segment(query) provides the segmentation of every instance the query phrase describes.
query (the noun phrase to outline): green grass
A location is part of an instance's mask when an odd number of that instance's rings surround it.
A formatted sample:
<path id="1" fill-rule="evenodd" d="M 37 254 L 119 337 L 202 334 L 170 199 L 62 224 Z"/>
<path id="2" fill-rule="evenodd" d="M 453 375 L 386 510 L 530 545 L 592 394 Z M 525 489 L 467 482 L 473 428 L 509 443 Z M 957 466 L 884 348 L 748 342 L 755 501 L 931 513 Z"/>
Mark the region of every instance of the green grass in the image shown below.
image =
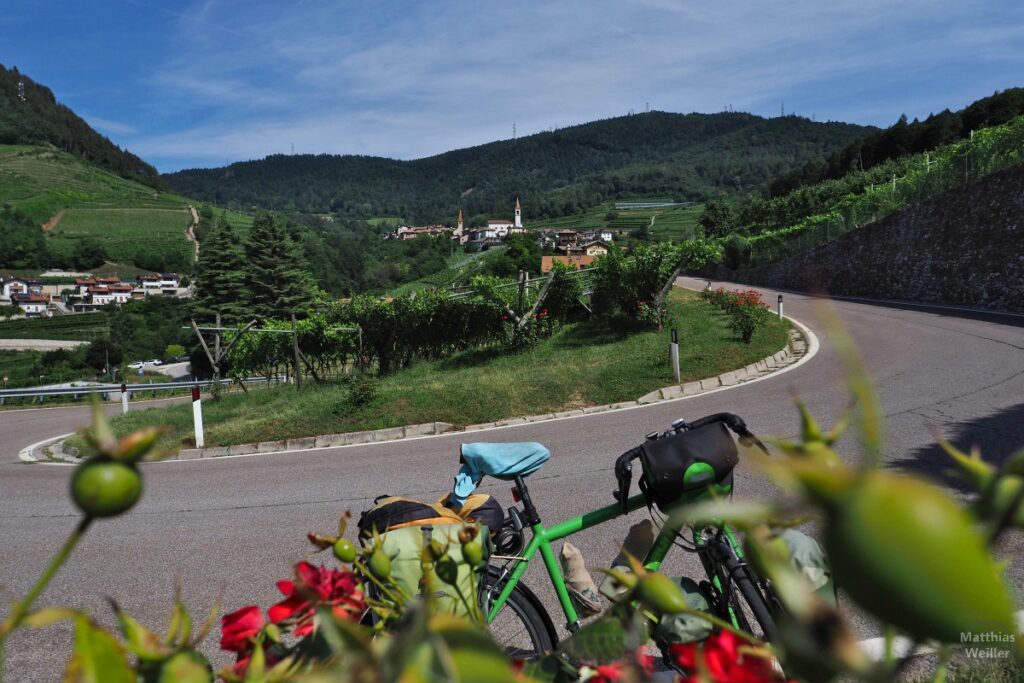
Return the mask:
<path id="1" fill-rule="evenodd" d="M 377 227 L 382 224 L 386 224 L 396 226 L 403 224 L 405 221 L 402 217 L 396 216 L 378 216 L 369 218 L 366 221 L 370 226 Z"/>
<path id="2" fill-rule="evenodd" d="M 46 318 L 24 319 L 0 322 L 0 339 L 33 339 L 76 340 L 90 341 L 95 339 L 107 337 L 109 333 L 109 319 L 105 313 L 93 313 Z"/>
<path id="3" fill-rule="evenodd" d="M 589 321 L 566 326 L 526 354 L 502 355 L 495 349 L 475 349 L 445 360 L 421 363 L 381 380 L 377 400 L 362 408 L 350 405 L 344 384 L 310 385 L 298 394 L 293 385 L 251 390 L 248 395 L 231 395 L 203 403 L 207 445 L 226 445 L 397 426 L 438 420 L 463 425 L 630 400 L 672 383 L 667 332 L 612 330 L 602 321 Z M 784 347 L 787 341 L 787 328 L 776 319 L 755 334 L 752 344 L 743 344 L 729 331 L 726 316 L 690 292 L 675 291 L 670 299 L 671 325 L 682 333 L 681 366 L 684 381 L 696 380 L 750 364 Z M 185 405 L 131 412 L 114 420 L 116 432 L 123 434 L 146 425 L 165 424 L 172 428 L 162 445 L 173 448 L 192 439 L 192 407 Z"/>

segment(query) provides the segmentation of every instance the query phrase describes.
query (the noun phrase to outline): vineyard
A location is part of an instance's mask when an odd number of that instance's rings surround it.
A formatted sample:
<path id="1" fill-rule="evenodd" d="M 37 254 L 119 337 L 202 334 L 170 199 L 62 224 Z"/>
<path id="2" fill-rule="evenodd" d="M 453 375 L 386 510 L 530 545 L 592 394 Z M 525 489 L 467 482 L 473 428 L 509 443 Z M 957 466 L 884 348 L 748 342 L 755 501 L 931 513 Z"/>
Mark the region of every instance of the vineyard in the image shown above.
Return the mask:
<path id="1" fill-rule="evenodd" d="M 60 316 L 48 318 L 22 319 L 0 322 L 0 339 L 45 339 L 79 341 L 89 341 L 109 336 L 109 319 L 106 314 L 99 312 L 69 316 Z"/>
<path id="2" fill-rule="evenodd" d="M 848 231 L 875 221 L 942 192 L 965 184 L 994 172 L 1024 161 L 1024 117 L 1019 117 L 1004 125 L 978 131 L 970 138 L 944 147 L 930 153 L 916 155 L 900 160 L 900 166 L 906 169 L 902 175 L 893 174 L 889 181 L 868 185 L 861 193 L 849 193 L 833 205 L 829 211 L 811 215 L 790 226 L 763 232 L 750 238 L 751 264 L 760 265 L 798 254 L 831 240 Z"/>
<path id="3" fill-rule="evenodd" d="M 140 208 L 181 208 L 187 201 L 179 196 L 158 192 L 152 188 L 125 179 L 91 165 L 69 154 L 45 147 L 21 145 L 0 145 L 0 196 L 37 222 L 42 223 L 48 220 L 62 208 L 69 206 Z"/>
<path id="4" fill-rule="evenodd" d="M 55 253 L 70 254 L 76 240 L 92 236 L 102 242 L 109 258 L 114 261 L 131 262 L 141 244 L 151 249 L 182 252 L 191 260 L 192 246 L 185 241 L 185 230 L 189 220 L 189 213 L 183 209 L 72 208 L 67 210 L 62 220 L 50 233 L 50 247 Z"/>
<path id="5" fill-rule="evenodd" d="M 649 228 L 652 239 L 679 241 L 697 236 L 697 220 L 703 209 L 703 205 L 677 206 L 630 209 L 613 209 L 611 205 L 603 204 L 572 216 L 544 221 L 532 227 L 563 229 L 589 229 L 605 227 L 615 230 L 631 231 Z"/>

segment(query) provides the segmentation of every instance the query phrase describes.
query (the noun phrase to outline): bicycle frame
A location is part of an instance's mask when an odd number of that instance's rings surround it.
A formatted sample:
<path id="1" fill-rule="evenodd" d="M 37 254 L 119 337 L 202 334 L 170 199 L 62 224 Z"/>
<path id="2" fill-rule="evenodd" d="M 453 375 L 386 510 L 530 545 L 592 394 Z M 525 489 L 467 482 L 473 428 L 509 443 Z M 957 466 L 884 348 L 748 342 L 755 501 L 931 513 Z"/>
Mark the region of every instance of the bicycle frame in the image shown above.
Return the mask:
<path id="1" fill-rule="evenodd" d="M 625 512 L 618 502 L 567 520 L 548 528 L 539 522 L 531 526 L 532 538 L 522 553 L 501 592 L 491 605 L 487 616 L 488 622 L 492 622 L 504 606 L 509 596 L 518 584 L 533 558 L 539 552 L 551 581 L 566 619 L 566 627 L 574 631 L 579 621 L 579 616 L 570 598 L 566 584 L 552 546 L 554 542 L 647 506 L 649 501 L 643 493 L 628 498 Z M 653 571 L 658 571 L 682 526 L 673 525 L 670 518 L 661 529 L 653 545 L 643 560 L 644 568 Z M 728 527 L 722 526 L 728 541 L 742 559 L 742 552 Z M 708 576 L 717 588 L 721 589 L 717 576 Z M 706 496 L 706 491 L 692 497 L 695 500 Z"/>

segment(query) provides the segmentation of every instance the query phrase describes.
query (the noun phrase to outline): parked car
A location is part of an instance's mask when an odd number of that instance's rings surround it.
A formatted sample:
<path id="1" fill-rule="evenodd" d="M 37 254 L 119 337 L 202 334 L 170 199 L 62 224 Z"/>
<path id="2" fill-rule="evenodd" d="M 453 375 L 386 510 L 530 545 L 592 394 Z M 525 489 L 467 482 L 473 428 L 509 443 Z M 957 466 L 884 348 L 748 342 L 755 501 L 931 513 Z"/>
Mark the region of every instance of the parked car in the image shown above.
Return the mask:
<path id="1" fill-rule="evenodd" d="M 128 365 L 128 368 L 133 369 L 138 369 L 142 368 L 145 364 L 146 363 L 142 361 L 138 361 L 132 363 Z"/>

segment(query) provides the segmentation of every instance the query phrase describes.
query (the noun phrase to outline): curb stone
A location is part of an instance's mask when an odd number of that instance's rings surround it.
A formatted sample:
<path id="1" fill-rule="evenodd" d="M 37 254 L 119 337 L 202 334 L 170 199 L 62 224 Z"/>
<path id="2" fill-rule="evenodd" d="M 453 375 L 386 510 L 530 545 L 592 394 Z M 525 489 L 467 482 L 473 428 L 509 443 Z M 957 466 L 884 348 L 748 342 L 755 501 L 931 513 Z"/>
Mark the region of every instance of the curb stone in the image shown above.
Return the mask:
<path id="1" fill-rule="evenodd" d="M 796 324 L 790 331 L 787 346 L 778 352 L 747 366 L 712 377 L 657 389 L 635 400 L 536 415 L 514 417 L 497 421 L 464 426 L 461 431 L 472 432 L 490 428 L 517 425 L 611 411 L 696 395 L 723 387 L 734 386 L 763 377 L 793 364 L 808 352 L 809 345 L 800 324 L 790 320 Z M 247 455 L 297 450 L 321 449 L 443 434 L 459 430 L 454 424 L 437 421 L 390 428 L 234 445 L 229 447 L 186 448 L 179 451 L 175 459 L 182 460 L 206 459 L 233 455 Z M 49 459 L 44 449 L 54 458 L 74 463 L 80 460 L 63 450 L 63 442 L 69 435 L 63 435 L 23 450 L 19 457 L 26 462 Z"/>

